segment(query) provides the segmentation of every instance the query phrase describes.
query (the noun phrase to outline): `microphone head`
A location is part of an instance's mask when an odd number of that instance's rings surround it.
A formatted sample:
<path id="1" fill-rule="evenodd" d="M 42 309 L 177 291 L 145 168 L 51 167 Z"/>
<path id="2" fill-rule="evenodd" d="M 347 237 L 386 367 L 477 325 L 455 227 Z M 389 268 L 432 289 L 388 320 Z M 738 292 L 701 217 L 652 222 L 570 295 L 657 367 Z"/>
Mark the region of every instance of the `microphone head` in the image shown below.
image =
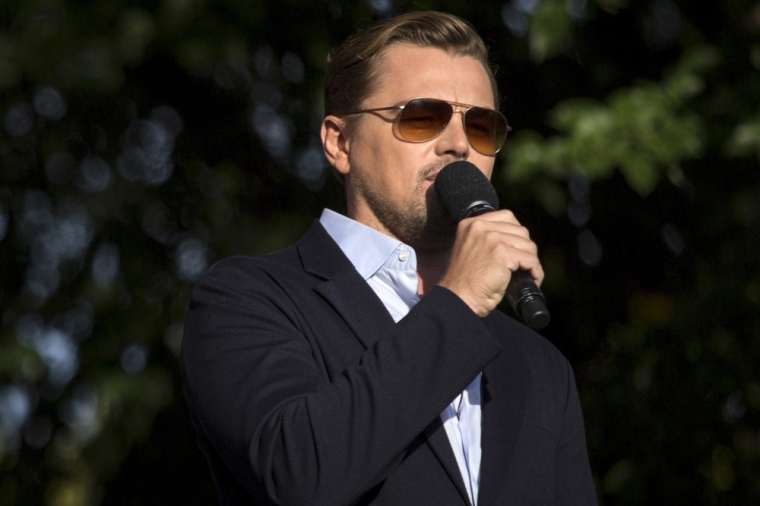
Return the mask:
<path id="1" fill-rule="evenodd" d="M 434 185 L 436 191 L 442 203 L 456 223 L 467 217 L 489 211 L 497 210 L 499 206 L 499 201 L 495 190 L 486 176 L 472 163 L 465 161 L 456 161 L 445 166 L 437 175 Z M 472 206 L 483 202 L 484 206 Z M 474 209 L 480 207 L 480 211 L 474 212 Z"/>

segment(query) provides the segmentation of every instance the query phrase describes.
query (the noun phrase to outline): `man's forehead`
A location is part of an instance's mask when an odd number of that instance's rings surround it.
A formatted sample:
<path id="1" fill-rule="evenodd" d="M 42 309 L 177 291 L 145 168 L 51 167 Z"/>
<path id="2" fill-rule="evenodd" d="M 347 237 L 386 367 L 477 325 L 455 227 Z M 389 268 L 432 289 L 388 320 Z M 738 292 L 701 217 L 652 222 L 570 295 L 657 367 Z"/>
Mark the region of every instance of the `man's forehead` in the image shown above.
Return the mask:
<path id="1" fill-rule="evenodd" d="M 485 68 L 477 59 L 467 55 L 461 55 L 438 48 L 399 43 L 388 46 L 379 56 L 373 91 L 368 98 L 368 102 L 379 95 L 386 96 L 391 95 L 397 103 L 382 104 L 383 106 L 396 105 L 412 98 L 421 97 L 438 98 L 455 101 L 464 100 L 468 97 L 477 103 L 470 104 L 485 107 L 495 107 L 493 87 Z"/>

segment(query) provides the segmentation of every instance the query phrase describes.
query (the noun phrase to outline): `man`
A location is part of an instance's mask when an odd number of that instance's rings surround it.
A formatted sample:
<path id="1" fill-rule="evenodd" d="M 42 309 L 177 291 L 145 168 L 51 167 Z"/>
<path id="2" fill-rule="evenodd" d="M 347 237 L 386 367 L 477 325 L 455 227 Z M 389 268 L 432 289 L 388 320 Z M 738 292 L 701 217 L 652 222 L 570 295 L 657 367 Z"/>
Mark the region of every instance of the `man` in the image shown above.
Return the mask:
<path id="1" fill-rule="evenodd" d="M 558 351 L 540 336 L 496 310 L 513 271 L 524 268 L 540 283 L 543 276 L 535 244 L 509 211 L 499 211 L 453 224 L 431 187 L 440 168 L 456 160 L 470 161 L 488 177 L 507 129 L 483 43 L 468 23 L 450 15 L 430 12 L 409 14 L 382 22 L 352 37 L 331 54 L 325 85 L 325 118 L 321 127 L 325 156 L 346 184 L 348 218 L 327 210 L 296 245 L 261 258 L 232 257 L 213 266 L 197 284 L 186 322 L 182 353 L 183 374 L 201 448 L 210 462 L 221 504 L 400 505 L 595 504 L 595 495 L 588 464 L 582 416 L 571 367 Z"/>

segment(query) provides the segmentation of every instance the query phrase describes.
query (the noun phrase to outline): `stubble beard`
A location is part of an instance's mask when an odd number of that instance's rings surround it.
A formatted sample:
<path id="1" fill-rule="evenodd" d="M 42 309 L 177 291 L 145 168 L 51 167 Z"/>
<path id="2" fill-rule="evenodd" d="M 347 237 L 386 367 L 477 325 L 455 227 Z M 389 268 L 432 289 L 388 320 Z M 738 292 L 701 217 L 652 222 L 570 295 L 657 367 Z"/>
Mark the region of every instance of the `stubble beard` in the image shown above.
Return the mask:
<path id="1" fill-rule="evenodd" d="M 367 205 L 381 224 L 396 238 L 415 249 L 418 254 L 423 253 L 433 254 L 447 251 L 452 247 L 456 232 L 456 225 L 439 200 L 432 186 L 425 188 L 426 177 L 441 169 L 443 164 L 435 164 L 419 172 L 414 190 L 408 199 L 402 202 L 392 201 L 363 179 L 355 180 L 357 190 L 361 192 Z"/>

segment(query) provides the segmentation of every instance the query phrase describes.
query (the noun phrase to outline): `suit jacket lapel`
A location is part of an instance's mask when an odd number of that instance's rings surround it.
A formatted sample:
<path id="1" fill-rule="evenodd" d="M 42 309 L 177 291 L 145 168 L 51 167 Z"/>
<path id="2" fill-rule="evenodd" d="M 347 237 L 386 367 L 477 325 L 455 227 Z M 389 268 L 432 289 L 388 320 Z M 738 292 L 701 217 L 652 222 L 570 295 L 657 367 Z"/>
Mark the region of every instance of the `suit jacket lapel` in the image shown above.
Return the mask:
<path id="1" fill-rule="evenodd" d="M 363 346 L 368 348 L 390 329 L 395 323 L 382 302 L 372 289 L 353 267 L 340 248 L 327 233 L 317 220 L 296 245 L 305 271 L 326 280 L 315 287 L 315 291 L 328 301 L 346 322 Z M 436 418 L 424 432 L 426 441 L 456 486 L 465 501 L 470 503 L 461 473 L 440 417 Z"/>
<path id="2" fill-rule="evenodd" d="M 461 472 L 452 449 L 451 444 L 443 424 L 442 420 L 439 415 L 428 427 L 425 431 L 425 436 L 428 444 L 451 479 L 465 502 L 471 504 L 468 496 Z"/>
<path id="3" fill-rule="evenodd" d="M 348 325 L 366 350 L 380 337 L 388 331 L 394 322 L 384 305 L 372 289 L 358 273 L 339 247 L 327 233 L 319 222 L 317 220 L 296 245 L 298 249 L 305 271 L 326 280 L 315 287 L 315 291 L 325 298 Z"/>
<path id="4" fill-rule="evenodd" d="M 530 374 L 523 352 L 518 346 L 513 332 L 498 323 L 493 315 L 484 320 L 488 327 L 502 343 L 503 347 L 499 356 L 484 369 L 481 387 L 482 394 L 481 477 L 478 500 L 478 506 L 488 506 L 493 504 L 511 463 L 523 421 L 525 411 L 527 382 Z"/>

